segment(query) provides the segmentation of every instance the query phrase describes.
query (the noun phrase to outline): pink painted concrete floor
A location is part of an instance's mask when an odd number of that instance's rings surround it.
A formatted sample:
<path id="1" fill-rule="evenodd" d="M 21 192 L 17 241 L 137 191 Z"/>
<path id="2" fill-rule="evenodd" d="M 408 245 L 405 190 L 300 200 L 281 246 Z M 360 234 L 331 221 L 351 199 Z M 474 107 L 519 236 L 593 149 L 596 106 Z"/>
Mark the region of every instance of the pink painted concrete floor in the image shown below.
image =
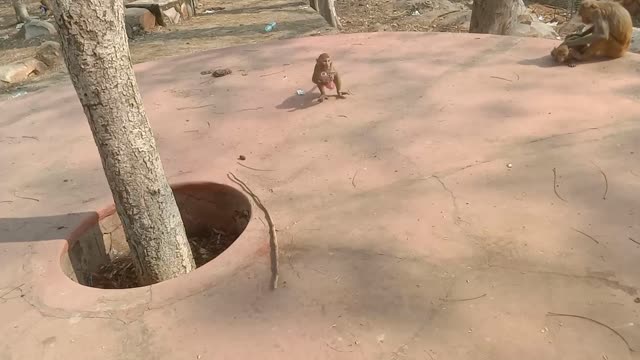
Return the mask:
<path id="1" fill-rule="evenodd" d="M 68 234 L 86 217 L 110 204 L 110 195 L 92 137 L 73 88 L 69 84 L 2 101 L 0 123 L 0 338 L 0 359 L 638 359 L 640 355 L 640 265 L 640 197 L 639 56 L 569 67 L 552 66 L 548 54 L 555 41 L 459 34 L 378 33 L 305 38 L 213 51 L 136 66 L 137 75 L 170 182 L 209 181 L 228 183 L 226 172 L 234 172 L 258 193 L 276 220 L 281 250 L 281 288 L 271 292 L 266 232 L 255 209 L 249 232 L 218 258 L 190 275 L 146 288 L 110 292 L 77 285 L 63 275 L 58 262 Z M 314 57 L 324 51 L 331 52 L 352 96 L 312 106 L 311 73 Z M 220 79 L 199 75 L 202 70 L 230 66 L 235 73 Z M 547 316 L 549 312 L 582 316 L 606 324 L 609 328 L 584 318 Z M 248 158 L 242 164 L 267 171 L 253 171 L 236 164 L 239 154 Z M 307 95 L 296 96 L 296 89 L 306 89 Z"/>

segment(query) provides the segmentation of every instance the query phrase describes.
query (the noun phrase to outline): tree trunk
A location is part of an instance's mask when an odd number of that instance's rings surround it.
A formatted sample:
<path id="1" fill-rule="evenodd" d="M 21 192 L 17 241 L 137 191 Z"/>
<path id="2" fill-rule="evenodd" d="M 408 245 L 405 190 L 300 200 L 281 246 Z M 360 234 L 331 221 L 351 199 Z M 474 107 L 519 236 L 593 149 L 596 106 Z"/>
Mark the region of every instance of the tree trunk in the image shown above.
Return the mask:
<path id="1" fill-rule="evenodd" d="M 24 23 L 29 22 L 30 18 L 26 5 L 23 0 L 12 0 L 12 4 L 15 12 L 17 21 L 20 23 Z"/>
<path id="2" fill-rule="evenodd" d="M 517 0 L 474 0 L 473 5 L 469 31 L 471 33 L 481 33 L 501 35 L 511 35 L 516 28 L 519 8 Z"/>
<path id="3" fill-rule="evenodd" d="M 59 29 L 62 49 L 70 76 L 86 115 L 101 157 L 103 167 L 142 283 L 149 284 L 169 279 L 191 271 L 195 266 L 181 217 L 171 189 L 167 181 L 144 108 L 132 67 L 125 29 L 123 2 L 118 0 L 55 0 L 53 7 L 54 17 Z"/>
<path id="4" fill-rule="evenodd" d="M 340 25 L 335 8 L 335 0 L 310 0 L 310 4 L 314 9 L 318 11 L 323 18 L 328 22 L 330 26 L 335 27 L 339 27 Z"/>

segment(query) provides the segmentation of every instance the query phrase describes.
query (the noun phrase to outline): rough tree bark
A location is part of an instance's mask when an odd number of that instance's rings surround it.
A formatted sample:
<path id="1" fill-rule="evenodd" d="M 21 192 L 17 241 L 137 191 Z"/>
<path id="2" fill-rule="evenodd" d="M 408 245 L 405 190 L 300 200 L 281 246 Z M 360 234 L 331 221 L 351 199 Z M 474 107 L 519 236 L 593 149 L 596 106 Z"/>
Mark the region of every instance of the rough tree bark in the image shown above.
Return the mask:
<path id="1" fill-rule="evenodd" d="M 320 13 L 321 16 L 328 22 L 330 26 L 335 27 L 340 27 L 341 25 L 338 19 L 335 7 L 335 0 L 310 0 L 310 6 L 315 10 Z"/>
<path id="2" fill-rule="evenodd" d="M 12 0 L 12 4 L 15 12 L 17 21 L 20 23 L 24 23 L 29 22 L 30 18 L 26 5 L 23 0 Z"/>
<path id="3" fill-rule="evenodd" d="M 511 35 L 516 28 L 519 12 L 518 0 L 474 0 L 473 5 L 469 31 L 471 33 L 482 33 L 500 35 Z"/>
<path id="4" fill-rule="evenodd" d="M 123 0 L 54 0 L 53 11 L 60 35 L 63 54 L 73 83 L 87 118 L 102 160 L 104 171 L 113 195 L 115 204 L 142 283 L 148 284 L 166 280 L 191 271 L 195 266 L 182 221 L 171 189 L 166 178 L 144 108 L 132 67 L 125 28 Z"/>

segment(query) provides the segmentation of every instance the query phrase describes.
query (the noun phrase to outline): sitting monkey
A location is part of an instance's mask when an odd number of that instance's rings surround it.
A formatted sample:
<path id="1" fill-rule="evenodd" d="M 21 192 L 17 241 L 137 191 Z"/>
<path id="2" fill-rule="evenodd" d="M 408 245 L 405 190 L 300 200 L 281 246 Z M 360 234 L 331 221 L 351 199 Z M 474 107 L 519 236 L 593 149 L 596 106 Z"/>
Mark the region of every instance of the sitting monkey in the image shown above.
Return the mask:
<path id="1" fill-rule="evenodd" d="M 321 93 L 321 97 L 317 101 L 322 102 L 327 99 L 325 88 L 330 89 L 336 88 L 338 98 L 344 98 L 345 93 L 341 92 L 341 80 L 338 72 L 333 64 L 331 58 L 327 53 L 323 53 L 317 58 L 312 77 L 312 82 L 317 85 Z"/>

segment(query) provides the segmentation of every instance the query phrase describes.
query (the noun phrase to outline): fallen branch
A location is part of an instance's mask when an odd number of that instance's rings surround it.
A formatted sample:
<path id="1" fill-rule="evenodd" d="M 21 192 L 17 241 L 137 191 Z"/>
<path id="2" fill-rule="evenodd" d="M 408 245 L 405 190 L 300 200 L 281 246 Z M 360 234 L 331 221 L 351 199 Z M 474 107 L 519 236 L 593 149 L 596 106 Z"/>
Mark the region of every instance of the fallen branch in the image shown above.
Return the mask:
<path id="1" fill-rule="evenodd" d="M 640 245 L 640 242 L 630 237 L 628 237 L 629 240 L 639 245 Z"/>
<path id="2" fill-rule="evenodd" d="M 353 187 L 355 188 L 357 187 L 355 181 L 357 175 L 359 170 L 356 170 L 352 178 L 352 182 L 351 182 Z"/>
<path id="3" fill-rule="evenodd" d="M 277 289 L 279 273 L 278 245 L 276 232 L 276 228 L 270 214 L 258 196 L 249 188 L 247 184 L 238 178 L 232 173 L 228 173 L 227 177 L 236 184 L 241 187 L 241 189 L 249 195 L 255 203 L 262 211 L 269 226 L 270 244 L 271 270 L 272 274 L 271 283 L 273 290 Z"/>
<path id="4" fill-rule="evenodd" d="M 604 327 L 608 329 L 620 338 L 625 344 L 630 352 L 635 352 L 635 350 L 631 347 L 629 343 L 621 334 L 611 327 L 601 322 L 584 316 L 571 314 L 567 314 L 548 312 L 546 316 L 559 317 L 570 317 L 577 318 L 589 321 Z"/>
<path id="5" fill-rule="evenodd" d="M 565 199 L 560 196 L 557 190 L 557 173 L 556 168 L 553 168 L 553 173 L 554 177 L 553 178 L 553 182 L 554 192 L 557 197 L 561 200 L 565 202 L 567 202 Z"/>
<path id="6" fill-rule="evenodd" d="M 237 164 L 245 168 L 256 171 L 262 171 L 266 172 L 270 171 L 274 171 L 275 170 L 269 169 L 260 169 L 251 167 L 243 164 L 239 162 L 237 162 Z"/>

